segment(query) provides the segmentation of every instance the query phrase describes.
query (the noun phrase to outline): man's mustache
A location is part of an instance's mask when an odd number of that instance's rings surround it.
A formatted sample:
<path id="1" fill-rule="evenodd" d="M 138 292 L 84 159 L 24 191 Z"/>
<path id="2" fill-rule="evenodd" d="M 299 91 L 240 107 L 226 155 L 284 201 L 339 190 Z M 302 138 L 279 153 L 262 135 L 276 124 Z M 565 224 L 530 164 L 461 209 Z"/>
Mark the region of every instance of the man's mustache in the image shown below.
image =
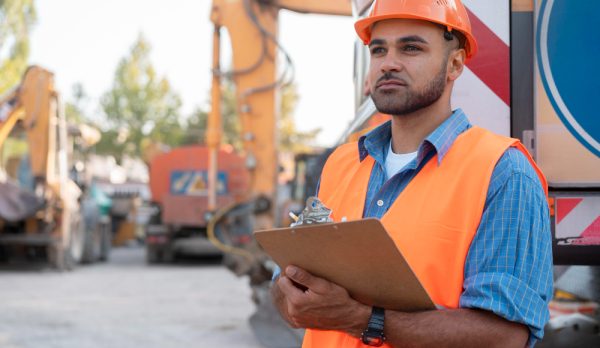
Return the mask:
<path id="1" fill-rule="evenodd" d="M 382 84 L 383 83 L 391 81 L 396 81 L 403 85 L 407 85 L 406 81 L 390 72 L 385 72 L 377 81 L 376 86 L 378 86 Z"/>

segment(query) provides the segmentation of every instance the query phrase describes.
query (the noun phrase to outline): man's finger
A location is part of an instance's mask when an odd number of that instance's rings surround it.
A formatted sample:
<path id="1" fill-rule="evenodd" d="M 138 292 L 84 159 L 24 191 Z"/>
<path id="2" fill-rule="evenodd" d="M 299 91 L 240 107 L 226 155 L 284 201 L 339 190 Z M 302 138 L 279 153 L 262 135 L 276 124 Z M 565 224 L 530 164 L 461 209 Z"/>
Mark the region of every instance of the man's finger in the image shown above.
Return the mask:
<path id="1" fill-rule="evenodd" d="M 293 281 L 304 286 L 312 291 L 317 292 L 317 293 L 327 291 L 329 284 L 327 280 L 314 276 L 308 272 L 298 267 L 294 266 L 288 266 L 285 271 L 286 276 L 290 278 Z"/>
<path id="2" fill-rule="evenodd" d="M 299 289 L 296 285 L 295 286 L 292 280 L 286 276 L 282 275 L 283 276 L 280 276 L 277 282 L 279 287 L 280 291 L 284 293 L 286 298 L 288 299 L 291 297 L 299 295 L 303 293 L 303 290 Z"/>

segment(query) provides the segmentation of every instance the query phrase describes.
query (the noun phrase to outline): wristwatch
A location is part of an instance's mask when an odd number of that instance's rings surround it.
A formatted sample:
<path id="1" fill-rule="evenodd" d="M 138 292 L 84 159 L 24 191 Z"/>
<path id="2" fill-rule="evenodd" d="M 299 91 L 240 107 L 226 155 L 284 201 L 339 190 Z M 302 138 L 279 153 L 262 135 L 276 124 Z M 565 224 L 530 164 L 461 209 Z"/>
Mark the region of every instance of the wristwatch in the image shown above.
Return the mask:
<path id="1" fill-rule="evenodd" d="M 365 345 L 378 347 L 383 345 L 386 339 L 384 332 L 384 328 L 385 310 L 382 308 L 374 306 L 366 329 L 363 332 L 361 338 L 362 341 Z"/>

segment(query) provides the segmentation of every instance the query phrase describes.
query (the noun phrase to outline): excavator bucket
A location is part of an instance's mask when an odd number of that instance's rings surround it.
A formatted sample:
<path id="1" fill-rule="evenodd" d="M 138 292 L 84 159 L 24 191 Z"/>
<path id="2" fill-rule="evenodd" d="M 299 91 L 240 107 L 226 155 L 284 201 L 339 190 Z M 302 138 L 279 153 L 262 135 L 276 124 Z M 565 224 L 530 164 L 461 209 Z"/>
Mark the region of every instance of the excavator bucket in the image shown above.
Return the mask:
<path id="1" fill-rule="evenodd" d="M 0 183 L 0 218 L 8 222 L 15 222 L 22 221 L 34 215 L 38 211 L 44 207 L 45 203 L 42 199 L 38 197 L 33 193 L 22 189 L 10 183 Z"/>

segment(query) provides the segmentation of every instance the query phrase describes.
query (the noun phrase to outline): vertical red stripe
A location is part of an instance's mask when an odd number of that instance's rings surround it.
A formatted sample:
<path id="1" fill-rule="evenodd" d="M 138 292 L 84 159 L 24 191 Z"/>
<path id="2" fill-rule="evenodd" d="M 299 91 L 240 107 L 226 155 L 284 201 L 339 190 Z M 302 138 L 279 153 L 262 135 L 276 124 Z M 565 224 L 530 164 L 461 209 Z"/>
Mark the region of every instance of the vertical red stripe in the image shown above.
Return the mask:
<path id="1" fill-rule="evenodd" d="M 472 12 L 467 9 L 473 32 L 478 44 L 478 52 L 467 65 L 474 73 L 480 79 L 500 98 L 508 105 L 510 105 L 510 54 L 509 47 Z"/>
<path id="2" fill-rule="evenodd" d="M 584 199 L 578 198 L 561 198 L 556 200 L 556 224 L 558 224 Z"/>

